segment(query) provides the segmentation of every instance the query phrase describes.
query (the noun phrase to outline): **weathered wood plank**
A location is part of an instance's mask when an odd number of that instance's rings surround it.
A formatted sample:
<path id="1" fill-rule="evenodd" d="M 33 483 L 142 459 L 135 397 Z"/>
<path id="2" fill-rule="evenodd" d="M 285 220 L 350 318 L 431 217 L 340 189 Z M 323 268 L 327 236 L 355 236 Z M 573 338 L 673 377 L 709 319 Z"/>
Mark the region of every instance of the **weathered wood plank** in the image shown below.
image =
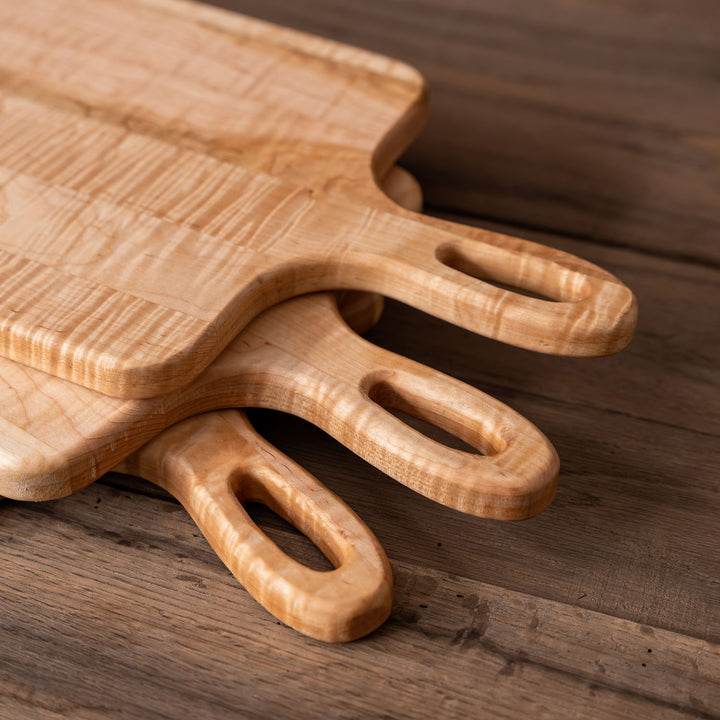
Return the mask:
<path id="1" fill-rule="evenodd" d="M 233 711 L 245 717 L 359 717 L 475 717 L 478 713 L 513 718 L 526 711 L 539 718 L 576 717 L 592 710 L 593 717 L 715 717 L 720 697 L 720 651 L 717 645 L 509 591 L 457 576 L 396 562 L 396 606 L 388 624 L 365 640 L 339 647 L 313 641 L 279 625 L 247 596 L 215 557 L 176 503 L 98 485 L 61 501 L 34 505 L 6 502 L 2 504 L 0 556 L 8 569 L 0 593 L 4 610 L 0 622 L 0 695 L 17 718 L 32 717 L 222 717 Z M 295 552 L 303 558 L 305 546 L 289 537 Z"/>
<path id="2" fill-rule="evenodd" d="M 215 0 L 225 7 L 391 55 L 417 66 L 426 77 L 431 91 L 430 118 L 426 131 L 407 156 L 407 165 L 421 180 L 429 206 L 474 213 L 675 256 L 717 262 L 720 258 L 720 209 L 717 200 L 720 183 L 720 88 L 717 70 L 720 65 L 720 12 L 714 0 L 642 2 L 638 0 L 595 0 L 536 2 L 529 0 L 427 0 L 410 4 L 401 0 L 286 3 L 281 0 Z"/>

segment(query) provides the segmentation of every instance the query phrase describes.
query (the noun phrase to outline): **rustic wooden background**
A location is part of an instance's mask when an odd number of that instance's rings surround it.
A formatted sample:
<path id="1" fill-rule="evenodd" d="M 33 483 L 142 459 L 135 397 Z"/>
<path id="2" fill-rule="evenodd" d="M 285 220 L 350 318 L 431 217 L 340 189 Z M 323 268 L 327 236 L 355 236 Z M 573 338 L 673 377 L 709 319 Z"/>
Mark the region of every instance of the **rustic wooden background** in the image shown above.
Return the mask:
<path id="1" fill-rule="evenodd" d="M 546 513 L 525 523 L 505 524 L 468 517 L 429 502 L 372 469 L 314 428 L 294 418 L 257 410 L 250 415 L 260 431 L 344 498 L 376 533 L 393 562 L 397 599 L 391 619 L 369 638 L 344 646 L 327 646 L 282 627 L 248 596 L 218 561 L 179 504 L 144 482 L 112 473 L 72 498 L 36 505 L 4 501 L 0 507 L 0 704 L 0 718 L 447 717 L 720 718 L 720 351 L 720 8 L 714 0 L 504 0 L 226 0 L 226 7 L 392 55 L 418 66 L 431 86 L 431 112 L 428 127 L 402 162 L 423 183 L 429 212 L 520 234 L 586 257 L 615 273 L 636 291 L 641 308 L 637 336 L 626 351 L 606 359 L 566 359 L 542 356 L 480 338 L 392 302 L 370 339 L 485 389 L 532 419 L 557 447 L 562 463 L 558 496 Z M 310 563 L 321 563 L 314 548 L 269 514 L 257 514 L 276 540 Z"/>

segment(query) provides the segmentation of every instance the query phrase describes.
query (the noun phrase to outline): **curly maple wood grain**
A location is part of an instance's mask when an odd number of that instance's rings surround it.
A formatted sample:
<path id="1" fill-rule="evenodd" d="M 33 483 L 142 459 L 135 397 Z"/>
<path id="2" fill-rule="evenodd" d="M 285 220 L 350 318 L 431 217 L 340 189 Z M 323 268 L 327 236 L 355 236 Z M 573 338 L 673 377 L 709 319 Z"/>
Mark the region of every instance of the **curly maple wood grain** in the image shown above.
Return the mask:
<path id="1" fill-rule="evenodd" d="M 361 288 L 393 296 L 474 331 L 542 352 L 582 355 L 604 354 L 622 348 L 632 335 L 636 313 L 634 295 L 612 275 L 574 257 L 524 241 L 415 216 L 389 203 L 376 187 L 375 178 L 416 135 L 424 114 L 425 88 L 416 73 L 394 62 L 287 31 L 211 9 L 170 11 L 167 4 L 30 0 L 22 5 L 0 4 L 0 72 L 3 90 L 2 129 L 6 142 L 0 159 L 2 276 L 0 354 L 111 394 L 145 398 L 187 384 L 259 311 L 292 295 L 330 288 Z M 550 300 L 519 294 L 497 284 L 528 290 Z"/>
<path id="2" fill-rule="evenodd" d="M 384 296 L 358 291 L 341 291 L 336 294 L 338 308 L 342 317 L 352 330 L 359 334 L 364 334 L 376 325 L 382 315 L 384 304 Z M 379 183 L 379 187 L 389 200 L 404 208 L 418 213 L 422 211 L 423 205 L 423 192 L 421 186 L 414 176 L 403 168 L 396 165 L 389 170 Z"/>
<path id="3" fill-rule="evenodd" d="M 230 571 L 266 609 L 288 625 L 317 639 L 332 642 L 352 641 L 371 632 L 386 620 L 392 607 L 392 573 L 386 556 L 374 535 L 353 511 L 315 478 L 261 438 L 241 411 L 206 413 L 172 426 L 117 466 L 114 470 L 140 475 L 168 491 L 181 502 Z M 252 520 L 241 504 L 250 501 L 261 501 L 311 538 L 337 567 L 330 573 L 314 571 L 285 554 Z M 346 322 L 358 332 L 365 332 L 378 321 L 384 304 L 381 296 L 349 291 L 335 298 Z M 418 210 L 422 207 L 422 189 L 412 176 L 399 167 L 392 167 L 382 184 L 386 194 L 404 206 Z"/>
<path id="4" fill-rule="evenodd" d="M 183 504 L 225 565 L 259 603 L 284 623 L 309 636 L 329 642 L 348 642 L 370 633 L 386 620 L 392 608 L 392 571 L 381 545 L 360 518 L 341 500 L 316 479 L 261 438 L 241 411 L 225 411 L 202 414 L 172 426 L 113 469 L 138 475 L 164 488 Z M 249 501 L 261 501 L 313 540 L 336 566 L 330 573 L 309 569 L 283 552 L 252 520 L 242 505 Z M 357 332 L 364 332 L 377 323 L 384 303 L 381 296 L 350 291 L 337 296 L 338 307 L 346 322 Z M 382 183 L 388 196 L 405 207 L 422 209 L 422 189 L 412 176 L 399 167 L 393 167 Z"/>
<path id="5" fill-rule="evenodd" d="M 246 332 L 235 341 L 237 366 L 229 355 L 183 393 L 175 393 L 146 402 L 117 401 L 9 363 L 3 375 L 7 381 L 5 422 L 11 442 L 3 454 L 5 494 L 26 499 L 41 499 L 66 494 L 88 483 L 166 426 L 202 409 L 259 403 L 268 407 L 285 408 L 311 418 L 397 478 L 436 499 L 470 512 L 505 518 L 526 517 L 539 511 L 553 498 L 558 458 L 545 438 L 529 423 L 478 391 L 397 358 L 376 349 L 353 346 L 359 340 L 343 326 L 331 300 L 304 302 L 305 317 L 293 313 L 266 337 Z M 20 184 L 37 182 L 20 171 L 29 163 L 43 182 L 61 184 L 60 212 L 67 212 L 69 194 L 80 192 L 86 198 L 122 197 L 122 211 L 152 212 L 151 222 L 180 221 L 184 228 L 208 234 L 234 218 L 218 212 L 207 195 L 187 196 L 187 172 L 210 179 L 218 174 L 217 159 L 164 144 L 151 137 L 135 136 L 126 144 L 125 131 L 74 117 L 74 131 L 63 112 L 46 109 L 39 126 L 35 101 L 11 96 L 4 107 L 10 120 L 3 160 Z M 375 399 L 423 414 L 494 455 L 482 458 L 431 442 L 371 401 L 369 392 Z M 348 366 L 326 366 L 327 358 L 308 352 L 308 337 L 314 341 L 314 329 L 324 337 L 350 341 Z M 440 401 L 458 403 L 444 418 L 442 409 L 429 407 L 428 398 L 439 399 L 430 387 L 424 402 L 415 402 L 401 385 L 411 379 L 416 387 L 438 378 Z M 48 144 L 80 129 L 73 161 L 62 152 L 46 155 Z M 244 169 L 225 163 L 221 195 L 231 193 L 248 177 Z M 359 429 L 343 426 L 355 405 L 364 427 Z M 333 393 L 345 384 L 351 401 L 338 408 Z M 391 392 L 388 369 L 405 368 L 397 377 L 400 387 Z M 387 209 L 387 197 L 379 194 L 373 177 L 372 190 Z M 137 269 L 137 259 L 128 253 L 127 265 Z M 311 331 L 307 338 L 296 334 L 303 325 Z M 417 462 L 406 442 L 420 449 Z M 276 346 L 278 338 L 291 341 L 291 347 Z M 295 365 L 304 382 L 295 387 Z M 124 310 L 108 298 L 108 302 L 119 315 Z M 106 142 L 104 152 L 97 156 L 98 141 Z M 381 451 L 365 443 L 386 443 Z M 71 302 L 64 310 L 71 314 L 75 307 Z M 66 433 L 56 432 L 61 425 L 67 425 Z M 151 142 L 156 153 L 146 154 Z"/>
<path id="6" fill-rule="evenodd" d="M 340 642 L 352 640 L 372 632 L 389 617 L 392 604 L 392 573 L 386 555 L 370 530 L 346 504 L 301 468 L 258 436 L 242 412 L 232 410 L 199 415 L 171 427 L 115 469 L 147 478 L 171 492 L 188 511 L 220 558 L 251 595 L 273 615 L 302 633 L 323 641 Z M 311 569 L 288 556 L 257 527 L 241 504 L 255 500 L 268 506 L 312 539 L 336 567 L 328 573 Z"/>
<path id="7" fill-rule="evenodd" d="M 47 499 L 68 494 L 89 483 L 168 426 L 197 413 L 219 408 L 248 406 L 280 409 L 310 420 L 387 474 L 430 498 L 463 511 L 496 518 L 519 519 L 539 513 L 553 498 L 558 468 L 557 455 L 548 441 L 532 424 L 506 406 L 474 388 L 410 360 L 373 346 L 350 330 L 341 319 L 333 294 L 297 298 L 262 314 L 189 386 L 156 398 L 124 400 L 104 395 L 7 360 L 0 361 L 0 432 L 0 494 L 23 500 Z M 410 412 L 448 430 L 486 454 L 480 455 L 449 448 L 424 436 L 387 411 L 382 405 Z"/>

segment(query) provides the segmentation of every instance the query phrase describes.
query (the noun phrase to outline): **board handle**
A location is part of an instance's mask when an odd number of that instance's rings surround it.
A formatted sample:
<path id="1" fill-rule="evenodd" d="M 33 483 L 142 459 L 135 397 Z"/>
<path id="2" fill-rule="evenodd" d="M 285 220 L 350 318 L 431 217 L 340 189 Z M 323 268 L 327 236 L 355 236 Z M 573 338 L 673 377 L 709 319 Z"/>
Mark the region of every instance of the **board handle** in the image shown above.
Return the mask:
<path id="1" fill-rule="evenodd" d="M 363 216 L 343 252 L 336 271 L 345 288 L 363 278 L 363 288 L 390 296 L 476 333 L 527 349 L 552 354 L 575 356 L 594 356 L 611 354 L 623 348 L 631 340 L 637 321 L 637 303 L 634 294 L 617 278 L 600 268 L 575 256 L 529 241 L 413 213 L 398 206 L 396 213 L 378 212 Z"/>
<path id="2" fill-rule="evenodd" d="M 387 619 L 392 605 L 392 574 L 387 557 L 371 531 L 347 505 L 312 476 L 259 437 L 241 411 L 232 410 L 198 415 L 169 428 L 118 466 L 117 471 L 138 475 L 161 486 L 181 501 L 224 564 L 257 601 L 284 623 L 311 637 L 330 642 L 350 641 L 371 632 Z M 321 549 L 336 568 L 330 571 L 315 571 L 287 556 L 252 520 L 241 503 L 260 501 L 300 530 Z"/>
<path id="3" fill-rule="evenodd" d="M 502 520 L 523 520 L 539 514 L 550 504 L 555 494 L 559 469 L 559 459 L 553 446 L 532 423 L 496 399 L 458 380 L 407 360 L 390 365 L 383 351 L 373 353 L 375 368 L 356 380 L 365 404 L 366 421 L 361 428 L 362 441 L 376 445 L 375 453 L 384 455 L 384 470 L 420 493 L 442 504 L 473 515 Z M 467 450 L 452 447 L 429 437 L 394 415 L 392 411 L 398 411 L 427 422 L 453 435 L 471 447 Z M 402 468 L 409 464 L 414 467 L 408 471 Z"/>
<path id="4" fill-rule="evenodd" d="M 500 519 L 523 519 L 538 514 L 553 500 L 560 460 L 550 442 L 532 423 L 496 399 L 467 384 L 407 358 L 378 347 L 358 336 L 344 323 L 332 294 L 301 297 L 280 305 L 253 326 L 259 337 L 280 339 L 285 352 L 265 341 L 249 353 L 240 352 L 224 369 L 223 385 L 242 385 L 247 404 L 289 412 L 312 422 L 386 474 L 433 500 L 466 513 Z M 461 450 L 433 440 L 392 413 L 401 411 L 441 428 L 473 447 L 477 452 Z"/>

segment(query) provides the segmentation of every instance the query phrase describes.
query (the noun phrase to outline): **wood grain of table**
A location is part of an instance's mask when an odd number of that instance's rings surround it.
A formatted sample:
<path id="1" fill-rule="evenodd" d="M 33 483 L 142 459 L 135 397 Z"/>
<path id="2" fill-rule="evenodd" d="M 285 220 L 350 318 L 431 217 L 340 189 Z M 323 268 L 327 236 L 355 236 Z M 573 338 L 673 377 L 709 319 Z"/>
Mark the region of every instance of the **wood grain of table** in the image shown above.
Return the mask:
<path id="1" fill-rule="evenodd" d="M 478 337 L 392 301 L 369 339 L 484 389 L 530 418 L 556 445 L 562 461 L 557 498 L 549 509 L 529 522 L 503 523 L 467 516 L 433 503 L 379 473 L 316 429 L 300 420 L 264 410 L 249 413 L 260 432 L 344 498 L 374 531 L 389 555 L 395 578 L 395 605 L 388 623 L 367 638 L 345 645 L 324 645 L 283 626 L 253 601 L 221 564 L 183 509 L 171 497 L 145 482 L 112 472 L 72 498 L 37 504 L 2 501 L 0 512 L 0 718 L 362 718 L 720 718 L 720 373 L 720 294 L 717 136 L 717 11 L 710 1 L 644 3 L 639 0 L 550 2 L 543 11 L 527 0 L 509 2 L 308 2 L 300 4 L 232 0 L 233 8 L 411 60 L 427 74 L 432 97 L 430 123 L 405 160 L 426 187 L 428 212 L 536 239 L 598 263 L 627 283 L 638 295 L 640 316 L 636 337 L 625 351 L 603 359 L 547 357 Z M 258 509 L 255 517 L 277 542 L 304 561 L 323 568 L 317 550 L 271 514 Z"/>

